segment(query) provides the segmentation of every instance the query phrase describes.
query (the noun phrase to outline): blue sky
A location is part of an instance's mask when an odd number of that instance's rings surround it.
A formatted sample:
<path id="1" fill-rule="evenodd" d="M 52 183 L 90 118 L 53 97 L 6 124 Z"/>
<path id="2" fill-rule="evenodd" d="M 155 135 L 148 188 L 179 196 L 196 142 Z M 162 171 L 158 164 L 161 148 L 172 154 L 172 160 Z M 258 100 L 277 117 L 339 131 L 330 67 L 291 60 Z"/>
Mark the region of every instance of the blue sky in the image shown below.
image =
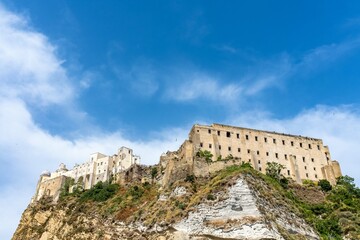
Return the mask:
<path id="1" fill-rule="evenodd" d="M 54 170 L 61 161 L 71 167 L 74 163 L 85 161 L 90 153 L 97 151 L 112 155 L 121 145 L 131 146 L 141 156 L 145 164 L 156 163 L 162 152 L 177 149 L 194 123 L 210 124 L 216 122 L 322 138 L 330 148 L 333 158 L 340 161 L 344 173 L 354 177 L 360 186 L 360 163 L 357 150 L 360 144 L 360 6 L 358 1 L 271 1 L 217 1 L 15 1 L 5 0 L 0 2 L 0 148 L 0 162 L 4 167 L 0 168 L 0 239 L 9 239 L 17 224 L 23 210 L 33 194 L 39 173 L 45 169 Z"/>

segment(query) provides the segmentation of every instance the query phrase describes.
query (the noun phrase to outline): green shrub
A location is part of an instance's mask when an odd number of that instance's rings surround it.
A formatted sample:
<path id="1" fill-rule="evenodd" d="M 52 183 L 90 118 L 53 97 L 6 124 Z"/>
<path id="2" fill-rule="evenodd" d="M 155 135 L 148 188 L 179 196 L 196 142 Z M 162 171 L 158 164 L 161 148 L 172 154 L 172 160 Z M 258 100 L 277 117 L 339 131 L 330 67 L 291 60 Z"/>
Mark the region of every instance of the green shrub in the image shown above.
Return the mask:
<path id="1" fill-rule="evenodd" d="M 332 188 L 332 187 L 329 181 L 324 179 L 320 180 L 319 179 L 318 186 L 320 186 L 323 191 L 327 192 L 333 189 Z"/>
<path id="2" fill-rule="evenodd" d="M 187 175 L 185 179 L 186 182 L 189 182 L 194 183 L 195 181 L 195 176 L 193 175 Z"/>
<path id="3" fill-rule="evenodd" d="M 210 151 L 206 150 L 202 151 L 201 148 L 196 154 L 197 157 L 205 158 L 206 162 L 208 162 L 208 163 L 212 162 L 212 159 L 213 155 Z"/>
<path id="4" fill-rule="evenodd" d="M 99 202 L 105 201 L 112 197 L 117 191 L 119 187 L 118 184 L 112 184 L 104 183 L 100 181 L 96 184 L 90 189 L 81 194 L 80 199 L 80 200 L 84 201 L 91 200 Z"/>

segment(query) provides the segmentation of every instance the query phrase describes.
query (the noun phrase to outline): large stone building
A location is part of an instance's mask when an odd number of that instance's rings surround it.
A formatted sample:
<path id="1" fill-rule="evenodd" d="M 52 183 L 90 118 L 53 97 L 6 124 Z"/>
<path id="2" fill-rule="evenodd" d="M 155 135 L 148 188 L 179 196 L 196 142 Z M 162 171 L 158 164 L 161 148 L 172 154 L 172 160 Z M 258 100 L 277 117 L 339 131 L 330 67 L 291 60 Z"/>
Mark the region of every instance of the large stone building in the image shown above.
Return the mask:
<path id="1" fill-rule="evenodd" d="M 125 147 L 121 147 L 116 154 L 109 156 L 97 152 L 90 155 L 90 159 L 84 163 L 75 165 L 73 169 L 68 170 L 64 164 L 60 164 L 59 168 L 54 172 L 51 173 L 47 171 L 42 173 L 38 182 L 35 195 L 31 202 L 39 200 L 42 196 L 46 195 L 54 197 L 55 202 L 58 199 L 61 189 L 65 182 L 66 178 L 72 178 L 76 184 L 84 189 L 89 189 L 97 183 L 101 181 L 104 182 L 108 181 L 112 177 L 116 177 L 121 172 L 129 168 L 133 165 L 140 163 L 140 156 L 134 155 L 132 149 Z"/>
<path id="2" fill-rule="evenodd" d="M 322 179 L 326 179 L 333 183 L 335 183 L 337 177 L 341 176 L 341 170 L 338 162 L 331 159 L 329 148 L 323 145 L 323 141 L 319 139 L 301 136 L 230 126 L 219 124 L 213 124 L 209 126 L 196 124 L 192 128 L 189 134 L 189 139 L 184 142 L 178 151 L 174 152 L 169 152 L 161 157 L 161 163 L 166 169 L 164 183 L 171 182 L 171 178 L 177 174 L 181 174 L 175 166 L 183 166 L 182 173 L 186 173 L 189 170 L 195 173 L 195 175 L 203 175 L 210 172 L 214 172 L 230 164 L 245 162 L 249 162 L 256 169 L 265 173 L 267 162 L 276 162 L 282 164 L 285 168 L 282 173 L 284 176 L 289 177 L 300 183 L 306 179 L 316 181 Z M 194 161 L 196 153 L 200 150 L 209 151 L 213 155 L 212 162 L 206 165 L 202 165 Z M 231 162 L 217 160 L 231 159 Z"/>

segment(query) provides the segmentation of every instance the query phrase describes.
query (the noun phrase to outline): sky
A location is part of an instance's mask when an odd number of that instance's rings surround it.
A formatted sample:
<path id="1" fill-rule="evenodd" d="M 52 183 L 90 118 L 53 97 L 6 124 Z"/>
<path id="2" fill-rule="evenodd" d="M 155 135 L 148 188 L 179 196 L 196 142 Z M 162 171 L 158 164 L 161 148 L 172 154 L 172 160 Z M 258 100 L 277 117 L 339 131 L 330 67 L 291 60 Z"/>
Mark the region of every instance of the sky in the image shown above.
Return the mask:
<path id="1" fill-rule="evenodd" d="M 340 162 L 343 173 L 355 178 L 356 185 L 360 185 L 360 112 L 360 1 L 225 1 L 85 1 L 48 1 L 0 0 L 0 235 L 0 239 L 10 239 L 35 190 L 39 175 L 44 170 L 54 171 L 62 161 L 69 167 L 87 160 L 90 154 L 98 151 L 112 156 L 120 146 L 128 146 L 141 156 L 143 164 L 156 164 L 162 152 L 177 149 L 186 138 L 192 125 L 196 123 L 204 124 L 219 123 L 320 138 L 329 146 L 333 158 Z"/>

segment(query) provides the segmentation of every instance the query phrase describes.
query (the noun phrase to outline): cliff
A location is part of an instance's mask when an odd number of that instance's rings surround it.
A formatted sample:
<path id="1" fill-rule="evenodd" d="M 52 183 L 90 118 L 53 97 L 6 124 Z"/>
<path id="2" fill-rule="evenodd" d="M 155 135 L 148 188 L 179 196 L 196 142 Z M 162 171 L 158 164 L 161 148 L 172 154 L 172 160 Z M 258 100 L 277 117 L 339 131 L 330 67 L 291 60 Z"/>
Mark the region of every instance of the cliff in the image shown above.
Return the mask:
<path id="1" fill-rule="evenodd" d="M 312 184 L 301 186 L 294 183 L 284 183 L 256 171 L 246 164 L 237 166 L 231 166 L 205 177 L 197 177 L 191 175 L 181 178 L 166 186 L 160 186 L 162 176 L 160 166 L 152 174 L 154 178 L 151 182 L 136 182 L 120 184 L 97 184 L 90 190 L 64 194 L 57 203 L 53 203 L 52 199 L 46 198 L 28 206 L 12 239 L 16 240 L 35 239 L 46 240 L 75 239 L 213 239 L 360 239 L 360 211 L 358 207 L 360 202 L 360 194 L 347 178 L 325 194 L 320 188 Z"/>

